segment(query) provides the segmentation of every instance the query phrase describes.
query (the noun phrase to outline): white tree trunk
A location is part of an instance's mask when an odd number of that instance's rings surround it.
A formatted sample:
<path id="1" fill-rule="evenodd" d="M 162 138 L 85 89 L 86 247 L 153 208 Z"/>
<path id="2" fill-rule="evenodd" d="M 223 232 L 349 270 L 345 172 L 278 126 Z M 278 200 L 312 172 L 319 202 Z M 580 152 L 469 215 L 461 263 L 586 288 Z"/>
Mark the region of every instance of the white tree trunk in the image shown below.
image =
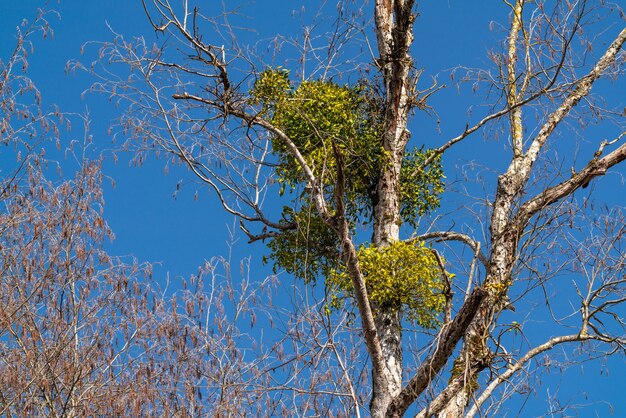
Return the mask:
<path id="1" fill-rule="evenodd" d="M 375 8 L 376 32 L 380 56 L 378 64 L 383 76 L 386 95 L 384 129 L 382 136 L 382 145 L 390 159 L 381 169 L 377 187 L 377 201 L 374 212 L 373 244 L 382 248 L 399 239 L 400 213 L 400 171 L 405 148 L 410 136 L 407 126 L 408 114 L 410 109 L 408 88 L 410 71 L 413 65 L 408 51 L 413 40 L 412 28 L 413 22 L 412 8 L 414 0 L 377 0 Z M 379 306 L 375 320 L 384 360 L 383 380 L 385 387 L 374 386 L 370 409 L 373 416 L 384 416 L 391 400 L 399 394 L 402 388 L 402 379 L 401 314 L 391 307 Z"/>

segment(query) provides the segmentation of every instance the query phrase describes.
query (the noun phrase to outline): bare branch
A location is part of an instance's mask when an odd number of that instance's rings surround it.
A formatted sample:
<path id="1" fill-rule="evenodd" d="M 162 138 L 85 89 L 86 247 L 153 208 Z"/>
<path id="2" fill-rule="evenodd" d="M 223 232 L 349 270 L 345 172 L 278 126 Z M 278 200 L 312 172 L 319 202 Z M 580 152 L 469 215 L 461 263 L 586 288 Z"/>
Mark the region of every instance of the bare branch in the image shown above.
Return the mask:
<path id="1" fill-rule="evenodd" d="M 529 166 L 536 160 L 539 153 L 548 138 L 552 133 L 556 127 L 562 120 L 579 101 L 588 94 L 595 81 L 602 76 L 609 66 L 613 64 L 626 39 L 626 27 L 618 35 L 591 71 L 577 82 L 575 88 L 555 111 L 548 116 L 546 121 L 533 141 L 525 155 L 524 159 Z"/>
<path id="2" fill-rule="evenodd" d="M 604 157 L 599 159 L 603 146 L 596 152 L 596 156 L 580 171 L 573 174 L 572 178 L 545 190 L 522 205 L 516 218 L 518 223 L 523 224 L 527 222 L 532 216 L 542 209 L 573 193 L 577 188 L 584 187 L 594 178 L 600 176 L 605 175 L 608 169 L 621 162 L 626 160 L 626 143 L 622 145 Z"/>
<path id="3" fill-rule="evenodd" d="M 524 367 L 526 363 L 538 355 L 553 348 L 558 345 L 570 342 L 580 342 L 595 338 L 591 336 L 576 334 L 558 337 L 552 338 L 545 343 L 530 350 L 522 357 L 513 364 L 508 367 L 506 371 L 492 380 L 479 397 L 474 400 L 474 403 L 465 416 L 465 418 L 473 418 L 479 411 L 484 402 L 489 399 L 498 386 L 503 383 L 508 381 L 513 375 Z"/>
<path id="4" fill-rule="evenodd" d="M 466 378 L 465 374 L 461 374 L 450 381 L 447 385 L 428 405 L 428 406 L 415 415 L 415 418 L 429 418 L 436 415 L 443 410 L 446 406 L 463 387 L 466 383 Z"/>
<path id="5" fill-rule="evenodd" d="M 408 408 L 429 385 L 432 380 L 440 371 L 446 363 L 452 354 L 455 347 L 462 337 L 477 313 L 479 307 L 487 295 L 487 292 L 481 288 L 476 288 L 470 297 L 466 300 L 454 319 L 451 323 L 445 325 L 441 332 L 435 352 L 425 359 L 409 382 L 403 389 L 401 393 L 391 402 L 387 411 L 387 417 L 401 417 Z"/>
<path id="6" fill-rule="evenodd" d="M 298 148 L 289 136 L 269 122 L 258 116 L 247 113 L 244 111 L 231 106 L 227 103 L 207 99 L 187 93 L 173 94 L 173 99 L 187 100 L 191 100 L 205 104 L 217 109 L 221 110 L 226 114 L 232 115 L 242 120 L 248 124 L 259 126 L 275 135 L 285 143 L 304 172 L 318 211 L 325 221 L 330 221 L 331 217 L 328 212 L 322 191 L 321 191 L 319 182 Z"/>
<path id="7" fill-rule="evenodd" d="M 465 234 L 448 231 L 440 231 L 436 232 L 431 232 L 419 235 L 412 239 L 425 241 L 433 239 L 436 241 L 457 241 L 462 242 L 466 244 L 475 252 L 477 252 L 478 258 L 483 265 L 487 267 L 488 260 L 485 256 L 480 250 L 480 244 L 469 236 Z"/>

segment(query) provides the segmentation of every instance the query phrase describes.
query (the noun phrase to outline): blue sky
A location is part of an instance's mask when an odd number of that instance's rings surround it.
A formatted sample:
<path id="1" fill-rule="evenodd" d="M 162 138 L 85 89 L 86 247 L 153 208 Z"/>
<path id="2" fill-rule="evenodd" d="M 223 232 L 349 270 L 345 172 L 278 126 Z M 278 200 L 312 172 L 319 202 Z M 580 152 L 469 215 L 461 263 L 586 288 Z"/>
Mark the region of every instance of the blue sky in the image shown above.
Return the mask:
<path id="1" fill-rule="evenodd" d="M 117 255 L 133 255 L 142 260 L 160 264 L 163 268 L 157 268 L 157 272 L 186 276 L 194 272 L 204 259 L 216 255 L 225 255 L 228 226 L 233 221 L 201 194 L 197 203 L 193 198 L 196 189 L 177 172 L 165 176 L 162 162 L 149 163 L 139 169 L 129 166 L 129 156 L 121 154 L 117 164 L 108 157 L 104 171 L 111 181 L 105 182 L 106 217 L 117 237 L 110 250 Z M 107 41 L 113 38 L 112 29 L 129 37 L 151 32 L 144 18 L 140 2 L 96 2 L 69 1 L 50 5 L 60 16 L 60 20 L 51 14 L 49 21 L 55 31 L 52 39 L 35 38 L 35 52 L 30 59 L 29 74 L 43 93 L 44 104 L 58 104 L 64 112 L 91 115 L 90 133 L 95 142 L 94 157 L 101 151 L 116 148 L 107 132 L 110 124 L 119 113 L 106 97 L 82 94 L 94 80 L 82 71 L 71 75 L 66 74 L 66 63 L 72 59 L 92 61 L 97 48 L 86 48 L 86 53 L 91 55 L 87 58 L 81 54 L 82 46 L 89 41 Z M 2 5 L 10 11 L 2 15 L 3 24 L 0 31 L 3 48 L 10 47 L 17 25 L 23 17 L 34 17 L 34 2 L 19 2 L 7 1 Z M 82 126 L 74 126 L 74 131 L 64 134 L 64 143 L 83 137 Z M 185 184 L 177 199 L 172 198 L 177 185 L 181 181 Z M 67 161 L 61 160 L 63 165 L 68 165 Z"/>
<path id="2" fill-rule="evenodd" d="M 237 232 L 236 221 L 222 210 L 206 189 L 196 183 L 185 170 L 173 169 L 165 176 L 162 161 L 150 160 L 140 168 L 129 166 L 129 156 L 121 153 L 117 164 L 108 158 L 103 169 L 111 181 L 105 185 L 105 216 L 116 235 L 116 240 L 108 246 L 111 253 L 118 255 L 133 255 L 141 261 L 156 263 L 155 278 L 162 280 L 169 274 L 172 279 L 194 273 L 204 260 L 216 256 L 228 256 L 231 250 L 234 259 L 253 254 L 257 274 L 267 274 L 270 270 L 259 261 L 266 250 L 262 244 L 245 245 L 246 237 Z M 94 139 L 94 156 L 101 152 L 108 156 L 115 146 L 107 133 L 110 123 L 121 112 L 108 98 L 92 94 L 82 95 L 94 79 L 87 73 L 66 74 L 66 62 L 75 59 L 88 62 L 95 58 L 97 46 L 86 47 L 85 55 L 81 55 L 81 47 L 87 42 L 112 40 L 115 32 L 127 37 L 144 36 L 158 40 L 145 18 L 140 1 L 64 0 L 49 5 L 60 14 L 48 18 L 55 31 L 53 39 L 34 38 L 34 53 L 30 58 L 29 75 L 43 93 L 44 107 L 58 104 L 63 112 L 89 114 L 92 121 L 90 132 Z M 424 80 L 434 77 L 450 86 L 430 101 L 442 123 L 438 126 L 436 117 L 423 114 L 416 115 L 411 126 L 415 142 L 434 146 L 461 132 L 466 123 L 474 121 L 486 111 L 478 106 L 471 115 L 467 110 L 482 94 L 467 94 L 470 87 L 463 87 L 458 94 L 449 70 L 459 65 L 478 67 L 488 65 L 487 52 L 502 35 L 501 31 L 490 29 L 490 21 L 506 23 L 507 7 L 501 2 L 463 1 L 459 0 L 437 1 L 419 1 L 420 18 L 416 21 L 414 51 L 418 67 L 424 68 Z M 480 134 L 452 150 L 445 158 L 446 172 L 454 190 L 462 186 L 485 197 L 493 193 L 497 171 L 503 169 L 509 160 L 505 144 L 487 135 L 484 139 Z M 316 1 L 260 0 L 247 2 L 237 23 L 254 31 L 241 30 L 241 42 L 267 42 L 278 33 L 293 34 L 312 21 L 317 8 Z M 588 365 L 572 368 L 562 377 L 553 377 L 555 384 L 560 381 L 560 389 L 575 398 L 580 394 L 567 382 L 586 381 L 591 400 L 580 399 L 581 404 L 608 397 L 615 408 L 615 416 L 626 416 L 626 402 L 623 398 L 624 379 L 606 378 L 626 371 L 623 359 L 614 358 L 606 365 Z M 5 57 L 12 47 L 16 28 L 22 18 L 33 18 L 35 8 L 43 2 L 0 0 L 0 57 Z M 626 168 L 620 167 L 592 188 L 596 201 L 610 206 L 626 204 L 622 175 L 626 175 Z M 595 91 L 608 92 L 612 102 L 623 103 L 626 83 L 623 79 L 617 83 L 602 82 Z M 618 132 L 610 126 L 606 129 L 592 128 L 593 137 L 611 138 Z M 591 137 L 583 137 L 580 161 L 597 142 Z M 448 212 L 465 202 L 457 193 L 441 211 Z M 84 134 L 76 122 L 73 131 L 62 134 L 65 143 Z M 72 164 L 59 155 L 60 164 L 71 171 Z M 465 184 L 461 173 L 464 169 L 474 181 Z M 604 417 L 608 409 L 600 404 L 596 409 Z M 537 402 L 536 411 L 545 411 L 545 403 Z M 617 27 L 606 27 L 607 33 L 616 33 Z M 231 246 L 231 231 L 238 245 Z M 570 152 L 572 148 L 566 146 L 559 151 Z M 173 199 L 178 184 L 182 188 Z M 600 44 L 596 51 L 602 51 L 604 45 Z"/>
<path id="3" fill-rule="evenodd" d="M 188 276 L 207 257 L 224 254 L 228 251 L 229 231 L 233 230 L 234 220 L 223 212 L 207 195 L 206 190 L 198 187 L 186 172 L 174 171 L 164 176 L 163 162 L 150 161 L 140 168 L 129 167 L 128 155 L 118 154 L 119 160 L 116 165 L 109 161 L 105 166 L 105 172 L 116 185 L 106 189 L 106 218 L 117 236 L 112 250 L 119 254 L 132 254 L 142 260 L 160 263 L 170 274 Z M 98 151 L 114 149 L 107 129 L 120 112 L 107 98 L 93 94 L 83 94 L 94 80 L 83 71 L 67 75 L 66 63 L 71 60 L 79 60 L 87 64 L 96 58 L 97 46 L 87 43 L 112 40 L 115 31 L 128 39 L 137 36 L 156 37 L 145 18 L 140 2 L 123 2 L 66 0 L 59 3 L 52 1 L 49 6 L 59 14 L 48 16 L 55 35 L 51 40 L 35 36 L 34 53 L 30 58 L 29 75 L 43 93 L 44 105 L 58 104 L 64 112 L 91 115 L 90 131 Z M 477 65 L 491 42 L 488 24 L 491 19 L 505 15 L 503 7 L 493 7 L 494 14 L 480 13 L 464 2 L 437 4 L 423 4 L 434 11 L 422 10 L 416 30 L 415 47 L 419 65 L 426 68 L 431 66 L 439 71 L 450 69 L 460 62 L 472 61 Z M 241 36 L 249 38 L 249 42 L 269 42 L 278 33 L 290 35 L 299 32 L 303 24 L 309 25 L 317 11 L 316 2 L 297 2 L 298 8 L 290 1 L 271 1 L 272 7 L 266 7 L 267 1 L 249 2 L 241 10 L 240 24 L 248 24 L 252 31 L 242 31 Z M 18 2 L 2 0 L 3 11 L 0 32 L 3 53 L 12 46 L 16 27 L 24 18 L 33 18 L 35 8 L 45 3 L 33 1 Z M 466 26 L 470 15 L 473 28 L 462 37 L 467 42 L 474 43 L 478 48 L 471 48 L 449 40 L 445 35 L 449 27 L 438 24 L 439 18 L 429 18 L 430 13 L 444 14 L 451 27 Z M 461 120 L 443 124 L 442 134 L 436 134 L 434 117 L 424 116 L 423 121 L 428 127 L 428 142 L 433 143 L 461 130 L 465 122 Z M 241 254 L 263 251 L 262 245 L 236 246 Z M 83 131 L 76 125 L 74 130 L 65 136 L 66 141 L 82 137 Z M 182 185 L 176 199 L 172 198 L 178 184 Z M 467 108 L 467 102 L 456 103 L 457 108 Z M 281 61 L 275 65 L 289 64 Z"/>

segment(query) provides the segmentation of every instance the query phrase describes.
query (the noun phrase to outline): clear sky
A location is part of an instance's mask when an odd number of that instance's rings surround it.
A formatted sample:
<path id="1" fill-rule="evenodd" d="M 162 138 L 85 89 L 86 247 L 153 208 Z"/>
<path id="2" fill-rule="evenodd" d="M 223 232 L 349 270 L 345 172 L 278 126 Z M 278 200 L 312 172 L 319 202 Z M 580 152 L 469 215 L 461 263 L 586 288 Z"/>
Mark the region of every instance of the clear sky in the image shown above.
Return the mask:
<path id="1" fill-rule="evenodd" d="M 106 163 L 105 172 L 115 182 L 115 187 L 106 187 L 106 216 L 117 237 L 113 248 L 117 254 L 132 254 L 143 260 L 161 263 L 171 274 L 188 276 L 207 257 L 226 254 L 226 240 L 235 223 L 207 195 L 206 189 L 198 188 L 187 173 L 174 170 L 164 176 L 163 162 L 150 161 L 139 169 L 129 167 L 128 156 L 119 153 L 119 163 Z M 121 113 L 106 98 L 92 94 L 82 95 L 94 80 L 87 73 L 66 74 L 66 62 L 76 59 L 88 64 L 96 58 L 97 46 L 87 42 L 112 40 L 115 32 L 130 40 L 134 35 L 157 39 L 146 19 L 140 1 L 90 1 L 64 0 L 50 2 L 50 8 L 58 12 L 58 16 L 50 15 L 49 20 L 55 34 L 52 39 L 35 38 L 34 53 L 30 58 L 29 75 L 43 93 L 44 104 L 58 104 L 64 112 L 84 114 L 88 112 L 91 117 L 90 132 L 93 136 L 98 152 L 115 148 L 107 132 L 112 120 Z M 489 44 L 495 37 L 489 34 L 488 22 L 496 16 L 502 18 L 506 12 L 502 7 L 493 7 L 493 15 L 480 12 L 461 1 L 443 5 L 423 4 L 439 16 L 444 14 L 451 28 L 467 25 L 470 15 L 473 28 L 463 35 L 464 42 L 475 43 L 477 48 L 468 48 L 446 35 L 447 27 L 443 27 L 424 10 L 416 28 L 415 47 L 420 67 L 434 67 L 432 75 L 467 61 L 480 62 Z M 300 33 L 302 25 L 313 21 L 318 8 L 317 2 L 260 1 L 247 3 L 242 12 L 241 23 L 250 25 L 251 31 L 242 31 L 241 36 L 249 38 L 251 44 L 259 41 L 268 42 L 279 33 L 290 35 Z M 0 0 L 3 10 L 0 30 L 1 50 L 5 55 L 11 47 L 17 25 L 25 18 L 32 19 L 35 8 L 45 2 Z M 428 143 L 444 139 L 446 134 L 458 132 L 464 125 L 464 120 L 443 125 L 442 135 L 436 134 L 434 117 L 424 117 L 424 123 L 428 125 Z M 236 247 L 244 253 L 263 251 L 262 245 Z M 83 129 L 74 129 L 65 139 L 82 137 Z M 171 198 L 180 182 L 181 188 L 176 199 Z M 466 103 L 456 103 L 455 108 L 466 109 Z M 193 200 L 197 190 L 198 201 Z"/>
<path id="2" fill-rule="evenodd" d="M 115 255 L 133 255 L 141 261 L 156 263 L 155 278 L 165 281 L 169 273 L 171 280 L 194 273 L 204 260 L 216 256 L 228 256 L 232 248 L 234 259 L 252 254 L 258 274 L 267 274 L 270 270 L 261 264 L 261 258 L 267 251 L 261 243 L 247 245 L 245 236 L 238 231 L 237 223 L 219 207 L 218 202 L 184 170 L 173 168 L 166 176 L 162 161 L 150 160 L 140 168 L 129 166 L 129 156 L 121 153 L 116 164 L 108 157 L 104 169 L 111 180 L 105 187 L 105 216 L 117 237 L 108 250 Z M 75 59 L 88 63 L 96 57 L 97 45 L 88 46 L 81 56 L 82 46 L 89 41 L 112 41 L 115 32 L 127 38 L 141 36 L 158 41 L 145 18 L 140 1 L 104 0 L 62 0 L 49 3 L 60 14 L 48 16 L 55 35 L 50 40 L 34 36 L 34 52 L 30 58 L 29 74 L 43 94 L 44 107 L 57 103 L 63 112 L 89 114 L 92 120 L 90 132 L 94 139 L 93 156 L 116 148 L 107 132 L 111 122 L 122 111 L 105 97 L 93 94 L 81 95 L 93 81 L 89 73 L 66 74 L 66 62 Z M 487 53 L 501 37 L 503 31 L 490 29 L 492 20 L 506 24 L 508 8 L 500 1 L 430 0 L 418 2 L 419 17 L 416 23 L 414 51 L 418 67 L 424 68 L 424 81 L 434 77 L 450 86 L 430 102 L 442 122 L 439 126 L 435 116 L 418 114 L 410 126 L 416 143 L 434 146 L 463 131 L 465 124 L 476 120 L 485 110 L 476 105 L 468 112 L 469 105 L 476 104 L 476 96 L 458 93 L 449 71 L 456 66 L 476 67 L 488 65 Z M 613 405 L 616 417 L 626 416 L 626 380 L 615 377 L 626 373 L 624 358 L 614 358 L 606 364 L 588 364 L 570 369 L 566 374 L 546 377 L 553 385 L 542 389 L 523 416 L 532 416 L 546 409 L 546 390 L 560 391 L 576 403 L 592 404 L 598 416 L 608 416 L 609 408 L 596 401 L 607 398 Z M 509 162 L 505 144 L 487 134 L 485 138 L 479 135 L 447 153 L 445 163 L 448 180 L 456 190 L 466 187 L 485 196 L 493 195 L 496 175 Z M 293 35 L 314 19 L 318 1 L 258 0 L 245 2 L 240 23 L 253 31 L 240 31 L 243 42 L 267 42 L 278 33 Z M 0 58 L 5 58 L 14 45 L 16 27 L 23 18 L 31 19 L 42 2 L 34 0 L 0 0 Z M 609 206 L 626 204 L 623 179 L 626 169 L 623 165 L 592 188 L 598 202 Z M 622 80 L 615 84 L 601 82 L 597 90 L 610 92 L 613 99 L 624 103 L 626 83 Z M 64 143 L 83 136 L 84 132 L 76 121 L 73 131 L 62 134 Z M 616 130 L 591 130 L 597 138 L 614 138 Z M 459 193 L 442 211 L 452 211 L 463 201 Z M 584 137 L 579 152 L 591 149 L 597 140 Z M 59 154 L 59 160 L 69 176 L 72 165 Z M 574 387 L 586 386 L 587 399 L 568 382 L 578 383 Z M 465 185 L 463 171 L 474 180 Z M 231 248 L 231 230 L 238 244 Z M 606 32 L 614 34 L 619 28 L 607 27 Z M 461 88 L 461 93 L 467 93 L 471 86 Z M 209 0 L 205 4 L 222 4 L 217 1 Z M 598 52 L 606 46 L 600 43 Z"/>

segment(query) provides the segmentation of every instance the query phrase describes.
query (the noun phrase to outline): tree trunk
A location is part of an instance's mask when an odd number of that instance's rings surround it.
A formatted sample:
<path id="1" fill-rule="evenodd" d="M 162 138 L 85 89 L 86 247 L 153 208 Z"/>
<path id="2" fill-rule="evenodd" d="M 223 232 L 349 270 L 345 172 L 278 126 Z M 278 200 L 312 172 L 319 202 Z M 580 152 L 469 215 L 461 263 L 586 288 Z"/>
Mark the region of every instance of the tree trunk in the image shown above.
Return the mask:
<path id="1" fill-rule="evenodd" d="M 448 403 L 444 409 L 438 416 L 438 418 L 455 418 L 462 417 L 464 413 L 466 407 L 468 403 L 468 394 L 466 390 L 462 390 Z"/>
<path id="2" fill-rule="evenodd" d="M 377 0 L 375 8 L 376 31 L 379 54 L 378 65 L 384 80 L 385 94 L 385 117 L 382 138 L 382 145 L 389 158 L 388 163 L 382 165 L 377 188 L 377 203 L 374 209 L 374 221 L 373 244 L 378 247 L 384 247 L 399 239 L 400 215 L 400 171 L 405 148 L 410 135 L 406 127 L 410 108 L 408 88 L 412 61 L 409 55 L 409 49 L 413 39 L 412 28 L 413 21 L 412 8 L 414 0 Z M 396 307 L 378 306 L 375 320 L 385 364 L 383 379 L 372 379 L 384 382 L 385 388 L 374 385 L 370 409 L 373 417 L 383 417 L 391 400 L 400 393 L 402 386 L 401 314 Z"/>

